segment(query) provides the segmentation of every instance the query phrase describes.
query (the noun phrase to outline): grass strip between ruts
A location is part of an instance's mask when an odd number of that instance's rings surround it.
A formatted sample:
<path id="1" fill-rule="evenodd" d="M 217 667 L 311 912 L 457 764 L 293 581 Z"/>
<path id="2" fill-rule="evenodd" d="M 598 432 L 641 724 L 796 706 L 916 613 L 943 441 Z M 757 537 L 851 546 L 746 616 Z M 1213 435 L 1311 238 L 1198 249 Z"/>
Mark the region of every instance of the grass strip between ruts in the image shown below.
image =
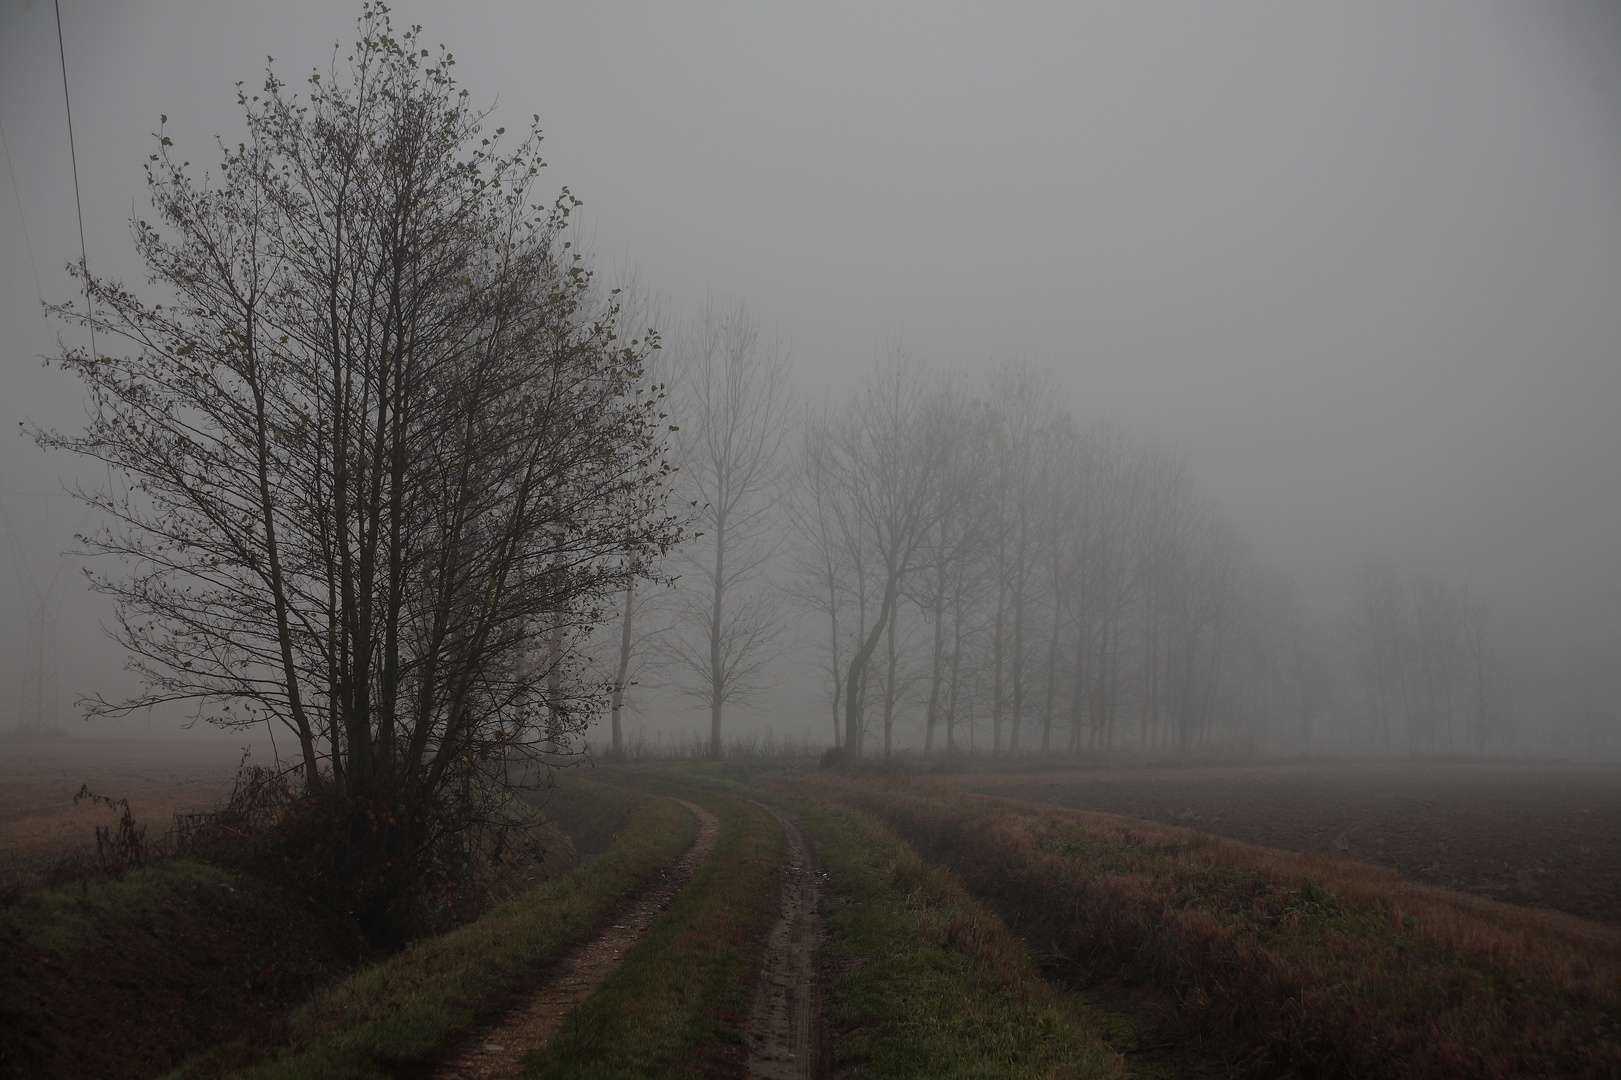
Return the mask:
<path id="1" fill-rule="evenodd" d="M 744 1074 L 746 1062 L 743 1027 L 750 1007 L 764 939 L 777 914 L 777 899 L 785 870 L 786 846 L 778 821 L 759 806 L 710 789 L 672 784 L 644 773 L 634 780 L 645 790 L 673 792 L 704 806 L 716 815 L 721 826 L 715 850 L 663 916 L 631 950 L 621 968 L 578 1008 L 557 1037 L 527 1059 L 525 1078 L 684 1078 Z"/>
<path id="2" fill-rule="evenodd" d="M 237 1065 L 236 1076 L 258 1080 L 338 1080 L 389 1076 L 392 1063 L 425 1057 L 533 978 L 535 968 L 577 940 L 652 873 L 673 861 L 692 841 L 698 825 L 689 811 L 669 801 L 625 792 L 625 797 L 645 802 L 621 838 L 598 858 L 499 907 L 477 922 L 436 938 L 418 942 L 390 960 L 353 975 L 315 998 L 290 1017 L 290 1041 L 278 1054 L 253 1064 L 221 1059 L 227 1048 L 198 1057 L 172 1076 L 215 1076 Z"/>
<path id="3" fill-rule="evenodd" d="M 966 894 L 951 873 L 926 863 L 876 819 L 860 811 L 774 797 L 800 816 L 814 837 L 831 882 L 825 917 L 829 933 L 823 969 L 834 973 L 824 993 L 824 1010 L 831 1033 L 838 1076 L 851 1078 L 1067 1078 L 1124 1076 L 1119 1059 L 1037 975 L 1024 949 L 996 916 Z"/>

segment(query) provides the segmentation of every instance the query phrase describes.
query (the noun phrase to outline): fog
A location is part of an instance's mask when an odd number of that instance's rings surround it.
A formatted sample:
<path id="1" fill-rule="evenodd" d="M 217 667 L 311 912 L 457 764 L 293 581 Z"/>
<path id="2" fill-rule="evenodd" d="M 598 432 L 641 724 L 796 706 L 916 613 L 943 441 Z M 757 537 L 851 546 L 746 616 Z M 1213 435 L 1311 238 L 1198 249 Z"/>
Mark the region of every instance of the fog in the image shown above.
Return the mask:
<path id="1" fill-rule="evenodd" d="M 1370 563 L 1466 587 L 1490 609 L 1499 670 L 1511 672 L 1513 731 L 1491 754 L 1621 754 L 1616 675 L 1621 665 L 1621 208 L 1621 9 L 1612 4 L 1521 5 L 1473 3 L 1318 8 L 1125 4 L 1020 8 L 591 5 L 557 12 L 520 4 L 397 5 L 394 17 L 454 51 L 460 81 L 512 128 L 539 114 L 550 190 L 566 186 L 585 202 L 577 231 L 604 277 L 633 280 L 657 301 L 673 345 L 707 303 L 741 304 L 785 354 L 798 403 L 839 405 L 897 350 L 970 395 L 988 395 L 1000 364 L 1046 372 L 1076 423 L 1186 455 L 1198 489 L 1247 543 L 1253 564 L 1293 578 L 1340 687 L 1323 733 L 1355 726 L 1363 698 L 1345 642 L 1352 576 Z M 88 264 L 94 273 L 141 281 L 127 222 L 147 213 L 144 167 L 161 119 L 181 158 L 207 164 L 242 132 L 234 85 L 259 86 L 267 55 L 290 84 L 353 38 L 356 9 L 325 4 L 62 4 L 62 56 L 51 5 L 9 0 L 0 10 L 0 115 L 9 163 L 0 213 L 0 394 L 6 426 L 72 427 L 80 417 L 78 383 L 37 359 L 84 332 L 43 318 L 39 301 L 69 301 L 79 238 L 61 68 L 66 57 Z M 96 473 L 17 434 L 0 445 L 4 509 L 16 542 L 5 565 L 0 670 L 8 710 L 23 696 L 32 580 L 50 581 L 84 511 L 60 490 Z M 798 609 L 779 634 L 766 694 L 728 710 L 728 732 L 831 736 L 825 681 L 810 658 L 821 623 Z M 108 609 L 76 579 L 66 581 L 58 624 L 59 718 L 77 732 L 74 698 L 131 692 L 119 649 L 98 632 Z M 630 695 L 631 727 L 648 736 L 706 730 L 710 718 L 674 695 L 668 669 L 649 668 Z M 174 733 L 182 714 L 92 721 L 91 733 Z M 923 744 L 916 704 L 898 722 L 901 745 Z M 763 578 L 786 588 L 792 564 L 781 550 Z M 1349 736 L 1317 746 L 1341 754 L 1379 750 Z M 1310 750 L 1280 738 L 1239 748 L 1274 754 Z"/>

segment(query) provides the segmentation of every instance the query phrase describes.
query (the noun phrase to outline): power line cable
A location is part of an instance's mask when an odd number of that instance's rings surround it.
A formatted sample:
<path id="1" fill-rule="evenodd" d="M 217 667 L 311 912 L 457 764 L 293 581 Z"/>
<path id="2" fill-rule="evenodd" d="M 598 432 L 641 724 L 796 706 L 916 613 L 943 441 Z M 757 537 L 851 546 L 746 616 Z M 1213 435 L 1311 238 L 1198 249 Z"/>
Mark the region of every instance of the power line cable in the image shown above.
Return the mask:
<path id="1" fill-rule="evenodd" d="M 65 47 L 60 14 L 60 0 L 53 0 L 58 37 L 60 60 L 69 137 L 77 219 L 81 245 L 81 268 L 85 276 L 86 314 L 90 337 L 92 361 L 98 360 L 94 322 L 93 302 L 91 294 L 81 195 L 76 156 L 76 142 L 73 129 L 69 88 L 65 57 Z M 109 463 L 107 467 L 108 491 L 110 499 L 114 488 L 114 482 Z"/>
<path id="2" fill-rule="evenodd" d="M 65 56 L 65 45 L 60 12 L 60 0 L 53 0 L 68 129 L 77 221 L 81 245 L 81 270 L 85 277 L 86 318 L 89 331 L 92 360 L 99 360 L 96 342 L 93 302 L 88 267 L 87 245 L 85 236 L 81 189 L 77 167 L 76 140 L 72 122 L 71 99 Z M 43 695 L 47 664 L 45 653 L 46 646 L 50 646 L 49 674 L 53 684 L 56 678 L 54 640 L 48 642 L 42 635 L 40 644 L 41 654 L 39 679 L 41 696 Z M 54 594 L 69 555 L 63 551 L 49 589 Z M 107 470 L 109 499 L 114 486 L 109 463 Z M 55 689 L 53 685 L 51 696 L 52 721 L 54 725 Z M 82 516 L 80 524 L 82 529 L 84 520 Z M 90 513 L 86 507 L 85 518 Z"/>
<path id="3" fill-rule="evenodd" d="M 85 286 L 87 305 L 87 320 L 90 332 L 92 359 L 97 359 L 92 301 L 91 297 L 81 198 L 71 111 L 60 10 L 60 0 L 53 0 L 56 19 L 68 128 L 79 233 L 81 241 L 81 267 L 86 276 Z"/>

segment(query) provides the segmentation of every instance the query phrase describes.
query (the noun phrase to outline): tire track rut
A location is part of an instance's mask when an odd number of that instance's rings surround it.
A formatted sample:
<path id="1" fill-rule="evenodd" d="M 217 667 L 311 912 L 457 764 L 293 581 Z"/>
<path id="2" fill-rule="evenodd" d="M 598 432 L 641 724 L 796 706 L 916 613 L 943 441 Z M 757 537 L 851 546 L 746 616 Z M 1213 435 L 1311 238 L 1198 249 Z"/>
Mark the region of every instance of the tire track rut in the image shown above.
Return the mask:
<path id="1" fill-rule="evenodd" d="M 700 828 L 691 847 L 666 871 L 663 879 L 611 914 L 609 926 L 596 936 L 572 946 L 554 960 L 539 981 L 525 992 L 519 1001 L 492 1021 L 476 1026 L 458 1038 L 436 1059 L 397 1073 L 401 1078 L 430 1077 L 434 1080 L 510 1080 L 521 1075 L 524 1056 L 554 1039 L 574 1010 L 621 966 L 628 951 L 666 909 L 714 850 L 720 826 L 714 814 L 685 799 L 676 800 L 697 816 Z"/>
<path id="2" fill-rule="evenodd" d="M 812 845 L 797 822 L 782 810 L 760 803 L 781 823 L 788 846 L 788 872 L 780 897 L 780 916 L 768 936 L 753 1005 L 745 1028 L 748 1051 L 748 1076 L 765 1080 L 815 1080 L 830 1074 L 831 1046 L 823 1022 L 819 962 L 824 933 L 820 910 L 825 873 L 821 870 Z"/>

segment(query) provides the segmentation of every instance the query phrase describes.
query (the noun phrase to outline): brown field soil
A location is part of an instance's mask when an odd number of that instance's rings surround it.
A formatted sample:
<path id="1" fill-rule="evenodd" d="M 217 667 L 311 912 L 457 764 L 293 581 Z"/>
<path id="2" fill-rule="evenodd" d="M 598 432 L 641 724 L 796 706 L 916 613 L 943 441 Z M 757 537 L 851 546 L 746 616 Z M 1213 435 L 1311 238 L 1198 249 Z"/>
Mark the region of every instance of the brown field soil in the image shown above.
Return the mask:
<path id="1" fill-rule="evenodd" d="M 1287 851 L 1342 853 L 1355 860 L 1391 868 L 1407 880 L 1621 925 L 1621 767 L 1546 764 L 1434 763 L 1359 763 L 1175 767 L 1128 766 L 1109 769 L 955 775 L 947 783 L 977 792 L 1151 820 Z"/>
<path id="2" fill-rule="evenodd" d="M 209 808 L 230 792 L 242 753 L 241 745 L 214 736 L 191 740 L 74 740 L 0 743 L 0 891 L 36 885 L 51 865 L 66 856 L 81 855 L 94 849 L 94 826 L 112 824 L 118 815 L 104 806 L 72 801 L 83 785 L 95 794 L 128 801 L 134 819 L 148 828 L 148 839 L 157 840 L 172 824 L 175 813 Z"/>

